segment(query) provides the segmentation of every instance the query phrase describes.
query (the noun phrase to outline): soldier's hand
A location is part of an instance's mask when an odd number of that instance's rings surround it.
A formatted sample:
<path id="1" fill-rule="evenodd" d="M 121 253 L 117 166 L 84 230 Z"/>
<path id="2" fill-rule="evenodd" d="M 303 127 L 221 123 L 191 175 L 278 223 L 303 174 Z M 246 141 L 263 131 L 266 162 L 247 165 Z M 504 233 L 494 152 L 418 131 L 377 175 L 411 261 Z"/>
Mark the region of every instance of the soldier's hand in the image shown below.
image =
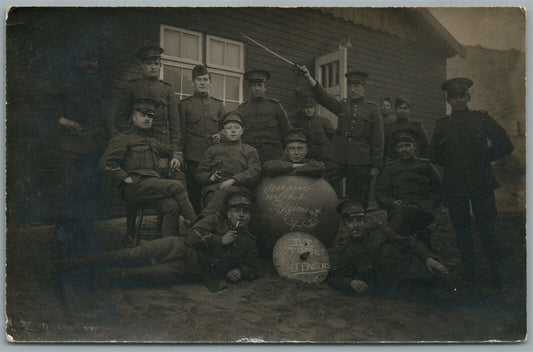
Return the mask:
<path id="1" fill-rule="evenodd" d="M 177 159 L 172 159 L 170 162 L 170 168 L 173 170 L 179 169 L 181 165 L 180 161 Z"/>
<path id="2" fill-rule="evenodd" d="M 364 281 L 356 280 L 352 280 L 350 283 L 350 287 L 356 291 L 356 292 L 361 293 L 365 292 L 368 288 L 368 286 Z"/>
<path id="3" fill-rule="evenodd" d="M 126 184 L 132 184 L 133 182 L 132 178 L 128 176 L 129 177 L 127 177 L 122 181 Z"/>
<path id="4" fill-rule="evenodd" d="M 219 189 L 221 189 L 229 187 L 235 184 L 236 180 L 232 178 L 229 179 L 224 181 L 219 185 Z"/>
<path id="5" fill-rule="evenodd" d="M 240 268 L 236 268 L 229 271 L 226 275 L 229 280 L 233 282 L 236 282 L 240 280 L 242 276 L 242 273 Z"/>
<path id="6" fill-rule="evenodd" d="M 211 139 L 213 144 L 217 144 L 221 142 L 221 135 L 217 133 L 211 136 Z"/>
<path id="7" fill-rule="evenodd" d="M 65 126 L 71 130 L 72 131 L 78 131 L 82 129 L 82 127 L 78 122 L 62 117 L 59 119 L 59 123 L 64 126 Z"/>
<path id="8" fill-rule="evenodd" d="M 305 165 L 305 163 L 294 163 L 292 164 L 293 168 L 296 168 L 301 167 Z"/>
<path id="9" fill-rule="evenodd" d="M 301 74 L 306 78 L 311 86 L 317 85 L 316 84 L 316 82 L 311 75 L 308 69 L 305 65 L 296 64 L 297 69 L 299 72 Z"/>
<path id="10" fill-rule="evenodd" d="M 427 267 L 431 274 L 433 274 L 434 270 L 444 274 L 448 274 L 449 272 L 447 268 L 442 264 L 436 260 L 432 258 L 428 258 L 425 263 Z"/>
<path id="11" fill-rule="evenodd" d="M 380 172 L 379 169 L 380 168 L 372 167 L 370 170 L 370 176 L 378 176 Z"/>
<path id="12" fill-rule="evenodd" d="M 400 207 L 398 206 L 402 205 L 402 200 L 395 200 L 394 202 L 393 200 L 392 206 L 395 207 Z"/>
<path id="13" fill-rule="evenodd" d="M 221 178 L 220 173 L 219 171 L 215 171 L 213 174 L 211 174 L 209 178 L 211 182 L 216 182 L 220 180 Z"/>
<path id="14" fill-rule="evenodd" d="M 222 244 L 225 245 L 233 243 L 237 237 L 237 231 L 233 230 L 231 230 L 222 236 Z"/>

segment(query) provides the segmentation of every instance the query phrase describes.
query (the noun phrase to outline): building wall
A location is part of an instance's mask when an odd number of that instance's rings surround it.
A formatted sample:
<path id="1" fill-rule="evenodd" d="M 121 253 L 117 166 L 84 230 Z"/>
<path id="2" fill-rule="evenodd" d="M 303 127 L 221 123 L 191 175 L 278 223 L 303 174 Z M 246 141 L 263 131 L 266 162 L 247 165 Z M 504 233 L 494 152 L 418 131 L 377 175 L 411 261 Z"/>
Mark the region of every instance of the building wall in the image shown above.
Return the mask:
<path id="1" fill-rule="evenodd" d="M 348 66 L 352 69 L 363 70 L 369 73 L 366 90 L 369 100 L 378 103 L 381 97 L 403 95 L 411 100 L 413 118 L 424 122 L 431 134 L 435 119 L 445 113 L 444 95 L 438 87 L 446 76 L 446 55 L 432 46 L 353 24 L 312 9 L 252 8 L 90 8 L 86 9 L 21 8 L 10 11 L 7 28 L 8 100 L 8 189 L 10 205 L 15 215 L 25 220 L 50 218 L 60 196 L 50 185 L 57 184 L 57 160 L 46 149 L 45 134 L 31 105 L 35 87 L 46 77 L 58 74 L 67 63 L 71 46 L 79 37 L 87 36 L 98 39 L 102 46 L 101 71 L 108 94 L 107 105 L 109 114 L 113 114 L 125 81 L 141 76 L 134 52 L 145 44 L 159 44 L 160 25 L 165 24 L 235 40 L 243 41 L 240 33 L 246 34 L 297 63 L 302 63 L 313 69 L 315 57 L 337 50 L 339 41 L 348 37 L 353 45 L 348 51 Z M 247 43 L 245 49 L 245 69 L 259 68 L 269 70 L 273 76 L 267 87 L 269 95 L 280 100 L 288 112 L 297 108 L 296 88 L 304 94 L 308 92 L 305 80 L 296 76 L 292 67 L 251 43 Z M 104 191 L 111 201 L 107 202 L 107 215 L 123 214 L 123 205 L 115 189 L 106 184 Z"/>

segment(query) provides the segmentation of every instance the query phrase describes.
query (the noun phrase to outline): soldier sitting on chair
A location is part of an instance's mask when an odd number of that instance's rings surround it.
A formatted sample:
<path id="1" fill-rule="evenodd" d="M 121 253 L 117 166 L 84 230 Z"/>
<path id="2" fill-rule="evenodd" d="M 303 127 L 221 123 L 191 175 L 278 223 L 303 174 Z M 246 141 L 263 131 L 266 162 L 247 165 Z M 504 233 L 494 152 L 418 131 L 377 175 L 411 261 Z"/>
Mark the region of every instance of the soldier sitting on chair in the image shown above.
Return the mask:
<path id="1" fill-rule="evenodd" d="M 226 114 L 223 119 L 224 133 L 225 137 L 222 143 L 217 144 L 210 146 L 196 170 L 196 180 L 198 184 L 202 185 L 202 200 L 203 204 L 206 208 L 201 214 L 215 213 L 222 210 L 222 201 L 227 194 L 238 186 L 245 187 L 250 190 L 254 188 L 260 177 L 261 167 L 257 150 L 253 147 L 240 141 L 244 130 L 243 115 L 237 111 L 233 111 Z"/>
<path id="2" fill-rule="evenodd" d="M 119 134 L 111 139 L 99 163 L 99 167 L 103 173 L 107 174 L 120 185 L 122 194 L 126 202 L 130 204 L 148 204 L 164 215 L 161 232 L 162 236 L 177 235 L 179 230 L 179 217 L 180 213 L 186 220 L 192 222 L 195 218 L 195 213 L 189 200 L 185 186 L 179 180 L 161 179 L 159 171 L 159 160 L 161 155 L 169 158 L 171 168 L 177 168 L 181 157 L 174 145 L 167 145 L 163 144 L 151 134 L 152 121 L 158 105 L 157 101 L 149 99 L 138 99 L 134 101 L 131 115 L 133 126 L 129 132 Z"/>
<path id="3" fill-rule="evenodd" d="M 430 281 L 436 272 L 443 274 L 448 272 L 445 266 L 438 262 L 434 254 L 412 236 L 400 236 L 384 226 L 368 221 L 365 216 L 365 211 L 362 205 L 354 199 L 349 199 L 340 203 L 337 207 L 337 211 L 341 216 L 344 227 L 347 233 L 338 236 L 330 249 L 331 267 L 328 283 L 334 288 L 348 292 L 361 294 L 368 291 L 381 292 L 389 296 L 402 292 L 402 288 L 408 288 L 413 283 L 419 281 Z"/>
<path id="4" fill-rule="evenodd" d="M 264 163 L 263 171 L 266 176 L 273 177 L 286 174 L 319 178 L 323 176 L 325 171 L 325 166 L 323 162 L 309 159 L 306 158 L 308 150 L 308 134 L 302 129 L 296 128 L 285 132 L 283 136 L 284 156 L 279 160 L 271 160 Z"/>
<path id="5" fill-rule="evenodd" d="M 392 229 L 402 235 L 408 236 L 423 230 L 434 221 L 433 210 L 440 200 L 440 193 L 441 181 L 437 170 L 427 159 L 417 158 L 415 154 L 416 150 L 415 138 L 410 130 L 402 130 L 392 136 L 395 142 L 396 150 L 399 159 L 387 163 L 383 169 L 377 183 L 376 195 L 379 203 L 388 211 L 390 225 Z M 426 232 L 420 232 L 421 239 L 427 247 L 431 248 L 429 237 Z"/>
<path id="6" fill-rule="evenodd" d="M 212 292 L 225 288 L 224 278 L 234 283 L 243 280 L 254 280 L 257 276 L 258 259 L 255 238 L 248 230 L 248 225 L 251 215 L 252 197 L 250 193 L 244 190 L 236 190 L 224 199 L 228 209 L 226 215 L 212 214 L 199 221 L 182 237 L 166 237 L 151 241 L 142 241 L 139 246 L 129 249 L 110 251 L 78 258 L 70 257 L 66 259 L 54 261 L 52 265 L 56 274 L 76 268 L 89 267 L 95 270 L 105 270 L 99 277 L 103 280 L 124 279 L 137 280 L 141 282 L 167 282 L 187 277 L 202 277 L 207 280 L 207 286 Z"/>

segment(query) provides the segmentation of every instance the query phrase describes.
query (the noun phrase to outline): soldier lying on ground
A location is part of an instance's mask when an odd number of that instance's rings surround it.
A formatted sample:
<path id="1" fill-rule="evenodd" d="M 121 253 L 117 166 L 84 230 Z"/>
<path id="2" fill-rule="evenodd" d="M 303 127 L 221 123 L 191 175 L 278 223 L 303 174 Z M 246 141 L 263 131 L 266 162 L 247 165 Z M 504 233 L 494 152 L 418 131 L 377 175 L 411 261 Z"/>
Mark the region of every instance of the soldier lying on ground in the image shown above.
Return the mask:
<path id="1" fill-rule="evenodd" d="M 308 176 L 316 178 L 319 178 L 323 176 L 325 171 L 325 167 L 324 163 L 320 161 L 312 160 L 306 158 L 308 151 L 308 134 L 302 129 L 296 128 L 288 131 L 283 135 L 284 154 L 283 158 L 279 160 L 271 160 L 264 163 L 263 167 L 263 171 L 266 176 L 273 177 L 287 174 L 301 176 Z"/>
<path id="2" fill-rule="evenodd" d="M 225 138 L 223 139 L 222 143 L 213 145 L 206 151 L 202 160 L 196 170 L 196 179 L 197 183 L 203 186 L 202 191 L 202 203 L 207 208 L 202 211 L 202 215 L 211 214 L 222 211 L 223 200 L 228 193 L 238 187 L 245 187 L 249 190 L 253 189 L 259 180 L 261 171 L 261 166 L 257 150 L 253 147 L 247 144 L 241 143 L 241 137 L 244 132 L 244 126 L 242 114 L 237 111 L 233 111 L 226 114 L 223 120 Z"/>
<path id="3" fill-rule="evenodd" d="M 180 181 L 160 178 L 159 167 L 160 156 L 169 156 L 171 168 L 176 168 L 180 165 L 181 153 L 178 153 L 175 146 L 162 144 L 159 140 L 152 136 L 151 130 L 152 122 L 158 103 L 157 101 L 149 99 L 137 99 L 133 104 L 131 117 L 134 125 L 128 132 L 119 134 L 111 139 L 99 163 L 100 170 L 108 175 L 120 185 L 122 194 L 127 204 L 147 204 L 160 212 L 164 215 L 161 231 L 162 236 L 168 236 L 177 235 L 179 231 L 179 217 L 180 213 L 187 221 L 193 222 L 196 216 L 188 197 L 186 188 Z"/>
<path id="4" fill-rule="evenodd" d="M 257 248 L 254 237 L 248 230 L 248 225 L 251 215 L 252 195 L 244 190 L 238 190 L 228 195 L 225 200 L 228 210 L 225 216 L 218 214 L 212 214 L 199 221 L 183 237 L 166 237 L 151 241 L 142 241 L 139 246 L 129 249 L 110 251 L 78 258 L 69 258 L 51 262 L 56 274 L 81 267 L 89 267 L 96 271 L 104 271 L 99 277 L 100 280 L 110 281 L 128 279 L 143 282 L 168 282 L 184 277 L 201 277 L 207 280 L 208 288 L 214 292 L 225 287 L 224 278 L 234 283 L 243 280 L 254 280 L 257 275 Z"/>
<path id="5" fill-rule="evenodd" d="M 391 229 L 404 236 L 418 233 L 420 239 L 427 247 L 431 248 L 428 233 L 425 228 L 435 220 L 433 210 L 441 199 L 440 194 L 441 181 L 437 169 L 426 159 L 422 159 L 415 156 L 416 147 L 415 138 L 410 130 L 398 131 L 393 137 L 395 141 L 396 153 L 400 159 L 388 162 L 384 167 L 378 179 L 376 196 L 380 205 L 388 211 L 388 218 Z"/>
<path id="6" fill-rule="evenodd" d="M 330 249 L 331 269 L 328 282 L 332 287 L 349 292 L 364 293 L 368 291 L 380 292 L 389 296 L 394 295 L 409 289 L 412 283 L 424 281 L 429 283 L 437 273 L 441 276 L 448 273 L 447 268 L 437 261 L 434 254 L 412 236 L 401 236 L 386 228 L 376 223 L 367 222 L 363 206 L 354 199 L 348 199 L 338 204 L 337 211 L 341 216 L 346 233 L 340 233 Z"/>

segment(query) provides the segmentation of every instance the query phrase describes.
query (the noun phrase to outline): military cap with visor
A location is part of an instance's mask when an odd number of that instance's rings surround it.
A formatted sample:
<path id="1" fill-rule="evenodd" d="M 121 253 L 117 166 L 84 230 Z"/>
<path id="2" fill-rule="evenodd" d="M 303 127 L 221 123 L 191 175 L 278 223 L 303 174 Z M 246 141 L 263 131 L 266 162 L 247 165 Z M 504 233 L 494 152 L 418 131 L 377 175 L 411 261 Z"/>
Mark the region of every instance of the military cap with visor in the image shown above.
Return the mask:
<path id="1" fill-rule="evenodd" d="M 457 77 L 448 80 L 441 84 L 441 89 L 445 91 L 449 94 L 463 94 L 468 93 L 468 89 L 473 85 L 473 81 L 471 79 L 463 77 Z"/>
<path id="2" fill-rule="evenodd" d="M 238 111 L 231 111 L 227 113 L 226 113 L 224 117 L 223 118 L 223 125 L 224 127 L 227 123 L 231 123 L 231 122 L 240 124 L 243 128 L 244 126 L 244 118 L 242 114 Z"/>
<path id="3" fill-rule="evenodd" d="M 224 199 L 224 203 L 228 208 L 235 207 L 240 207 L 244 208 L 251 209 L 253 201 L 253 195 L 248 191 L 244 189 L 238 189 L 228 194 Z"/>
<path id="4" fill-rule="evenodd" d="M 256 82 L 265 82 L 270 79 L 270 75 L 269 71 L 256 69 L 257 70 L 253 70 L 247 71 L 244 75 L 244 79 L 248 81 L 249 83 Z"/>
<path id="5" fill-rule="evenodd" d="M 365 84 L 366 79 L 370 76 L 368 74 L 362 71 L 350 71 L 345 74 L 345 76 L 347 80 L 347 84 Z"/>
<path id="6" fill-rule="evenodd" d="M 160 47 L 156 46 L 145 46 L 137 51 L 136 56 L 142 61 L 149 59 L 152 59 L 161 58 L 161 54 L 162 54 L 164 50 Z"/>
<path id="7" fill-rule="evenodd" d="M 396 98 L 395 99 L 395 103 L 394 105 L 396 110 L 399 106 L 405 104 L 409 107 L 411 106 L 410 103 L 410 102 L 407 98 L 403 97 L 398 97 Z"/>
<path id="8" fill-rule="evenodd" d="M 358 200 L 354 199 L 346 199 L 338 204 L 336 208 L 337 213 L 342 217 L 356 217 L 365 216 L 365 210 L 362 204 Z"/>
<path id="9" fill-rule="evenodd" d="M 294 142 L 308 143 L 308 139 L 309 139 L 306 131 L 302 129 L 298 128 L 293 128 L 283 133 L 282 138 L 284 148 L 288 144 Z"/>
<path id="10" fill-rule="evenodd" d="M 159 103 L 158 101 L 148 98 L 140 98 L 133 101 L 132 110 L 141 112 L 151 116 L 152 118 L 160 104 Z"/>
<path id="11" fill-rule="evenodd" d="M 416 140 L 414 131 L 409 129 L 402 129 L 394 132 L 392 136 L 393 143 L 396 145 L 401 142 L 404 142 L 415 143 L 415 139 Z"/>
<path id="12" fill-rule="evenodd" d="M 194 80 L 196 77 L 208 74 L 210 74 L 206 66 L 204 65 L 197 65 L 193 68 L 192 73 L 192 79 Z"/>

